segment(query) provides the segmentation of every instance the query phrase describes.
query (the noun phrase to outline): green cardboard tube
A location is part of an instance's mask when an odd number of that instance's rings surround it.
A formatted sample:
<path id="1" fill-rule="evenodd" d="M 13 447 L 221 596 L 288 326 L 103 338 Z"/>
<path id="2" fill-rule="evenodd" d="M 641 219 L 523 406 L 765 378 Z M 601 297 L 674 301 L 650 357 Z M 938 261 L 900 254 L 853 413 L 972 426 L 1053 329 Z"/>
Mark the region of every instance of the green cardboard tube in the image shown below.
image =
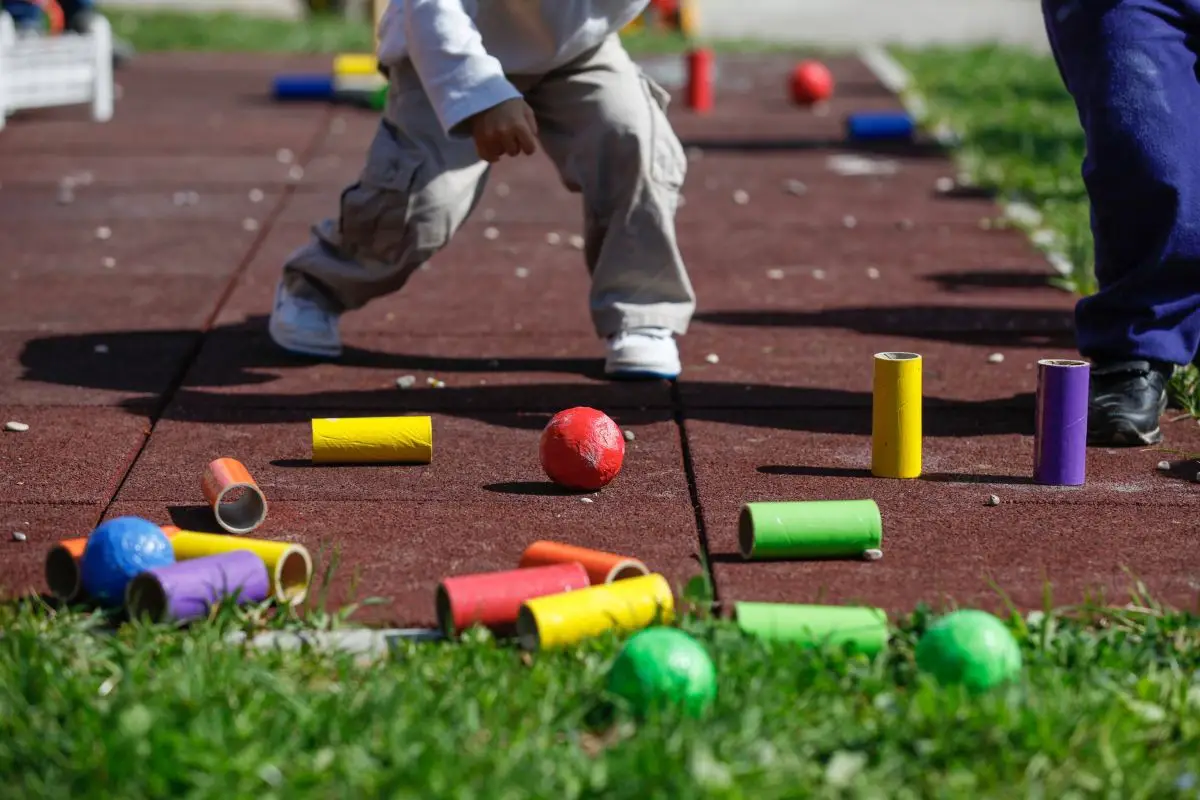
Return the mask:
<path id="1" fill-rule="evenodd" d="M 882 521 L 879 508 L 873 499 L 860 500 L 830 500 L 787 502 L 758 502 L 744 504 L 739 517 L 739 548 L 744 560 L 766 559 L 862 557 L 867 551 L 882 549 Z"/>
<path id="2" fill-rule="evenodd" d="M 739 628 L 745 632 L 772 641 L 784 641 L 812 647 L 828 644 L 837 647 L 848 645 L 855 651 L 871 656 L 877 654 L 887 646 L 889 635 L 887 614 L 881 609 L 870 607 L 806 605 L 748 602 L 734 603 L 733 614 Z"/>

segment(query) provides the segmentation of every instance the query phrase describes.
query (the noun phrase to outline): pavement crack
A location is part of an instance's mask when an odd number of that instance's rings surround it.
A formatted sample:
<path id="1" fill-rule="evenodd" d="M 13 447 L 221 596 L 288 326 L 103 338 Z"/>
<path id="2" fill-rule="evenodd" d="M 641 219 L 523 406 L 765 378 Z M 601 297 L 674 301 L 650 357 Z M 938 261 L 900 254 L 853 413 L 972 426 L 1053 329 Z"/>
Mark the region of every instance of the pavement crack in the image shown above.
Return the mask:
<path id="1" fill-rule="evenodd" d="M 694 515 L 700 547 L 701 566 L 708 578 L 712 591 L 713 608 L 720 608 L 720 595 L 716 579 L 711 567 L 711 554 L 708 535 L 699 493 L 687 429 L 682 399 L 677 381 L 671 383 L 671 391 L 674 419 L 678 430 L 685 474 Z"/>

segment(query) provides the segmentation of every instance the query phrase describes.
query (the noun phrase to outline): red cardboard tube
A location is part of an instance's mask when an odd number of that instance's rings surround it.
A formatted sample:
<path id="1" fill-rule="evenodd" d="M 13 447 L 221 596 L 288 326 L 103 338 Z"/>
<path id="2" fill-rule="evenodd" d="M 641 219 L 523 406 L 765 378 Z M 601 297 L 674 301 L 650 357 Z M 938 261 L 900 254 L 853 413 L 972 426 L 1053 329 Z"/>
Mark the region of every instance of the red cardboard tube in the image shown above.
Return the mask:
<path id="1" fill-rule="evenodd" d="M 701 48 L 693 50 L 688 53 L 688 81 L 687 90 L 688 106 L 694 111 L 702 113 L 710 111 L 713 106 L 713 55 L 712 50 Z"/>
<path id="2" fill-rule="evenodd" d="M 526 600 L 547 595 L 558 594 L 589 587 L 590 583 L 586 569 L 577 561 L 546 566 L 488 573 L 471 574 L 446 578 L 438 585 L 436 600 L 439 625 L 449 637 L 478 623 L 500 634 L 514 631 L 520 607 Z"/>

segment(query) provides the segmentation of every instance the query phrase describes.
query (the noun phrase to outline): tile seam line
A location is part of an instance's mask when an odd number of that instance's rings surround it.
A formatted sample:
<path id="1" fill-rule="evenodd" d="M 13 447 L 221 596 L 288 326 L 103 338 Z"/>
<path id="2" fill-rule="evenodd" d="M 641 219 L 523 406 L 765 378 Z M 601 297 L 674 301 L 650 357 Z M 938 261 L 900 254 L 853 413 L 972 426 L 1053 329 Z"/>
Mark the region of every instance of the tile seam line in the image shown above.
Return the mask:
<path id="1" fill-rule="evenodd" d="M 96 525 L 100 524 L 116 502 L 121 491 L 149 443 L 153 433 L 198 357 L 210 334 L 213 325 L 238 284 L 283 213 L 296 190 L 296 183 L 285 186 L 257 234 L 245 251 L 235 269 L 230 273 L 213 307 L 175 374 L 150 415 L 142 440 L 128 459 L 96 521 Z M 313 133 L 298 161 L 303 165 L 309 162 L 327 135 L 329 121 L 334 112 L 332 107 L 323 111 Z"/>
<path id="2" fill-rule="evenodd" d="M 678 381 L 672 381 L 671 387 L 672 409 L 681 449 L 682 462 L 693 512 L 701 555 L 703 572 L 707 576 L 712 592 L 712 603 L 715 608 L 720 608 L 720 595 L 715 573 L 712 567 L 710 547 L 696 476 L 686 424 L 686 412 Z"/>

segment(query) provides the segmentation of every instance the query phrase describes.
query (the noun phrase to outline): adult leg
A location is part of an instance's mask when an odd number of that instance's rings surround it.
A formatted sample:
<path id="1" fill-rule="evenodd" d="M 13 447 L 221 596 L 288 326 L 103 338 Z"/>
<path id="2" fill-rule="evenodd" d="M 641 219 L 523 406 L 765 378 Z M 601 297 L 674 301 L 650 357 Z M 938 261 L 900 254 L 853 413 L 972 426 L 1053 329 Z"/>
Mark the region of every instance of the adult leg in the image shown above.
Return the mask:
<path id="1" fill-rule="evenodd" d="M 342 312 L 360 308 L 373 299 L 399 290 L 417 269 L 447 244 L 475 207 L 486 182 L 488 165 L 479 159 L 473 140 L 446 137 L 411 65 L 393 69 L 387 107 L 358 180 L 342 191 L 338 217 L 314 225 L 310 241 L 292 254 L 284 265 L 271 322 L 271 334 L 283 348 L 310 355 L 337 356 L 342 349 L 335 322 Z"/>
<path id="2" fill-rule="evenodd" d="M 590 308 L 596 334 L 609 340 L 608 373 L 618 376 L 676 377 L 680 370 L 674 334 L 685 334 L 695 307 L 695 297 L 676 239 L 674 219 L 686 170 L 686 156 L 664 112 L 670 96 L 641 72 L 614 35 L 602 45 L 568 65 L 545 76 L 530 87 L 525 96 L 538 118 L 541 142 L 569 188 L 582 193 L 585 210 L 585 257 L 591 277 Z"/>
<path id="3" fill-rule="evenodd" d="M 1200 140 L 1190 129 L 1200 117 L 1200 85 L 1193 37 L 1200 20 L 1198 0 L 1043 0 L 1043 12 L 1050 41 L 1065 83 L 1076 103 L 1088 146 L 1082 172 L 1091 203 L 1099 292 L 1077 303 L 1076 324 L 1080 353 L 1094 362 L 1088 436 L 1094 445 L 1149 444 L 1162 440 L 1159 419 L 1167 404 L 1165 386 L 1175 365 L 1190 363 L 1197 355 L 1200 336 Z"/>

